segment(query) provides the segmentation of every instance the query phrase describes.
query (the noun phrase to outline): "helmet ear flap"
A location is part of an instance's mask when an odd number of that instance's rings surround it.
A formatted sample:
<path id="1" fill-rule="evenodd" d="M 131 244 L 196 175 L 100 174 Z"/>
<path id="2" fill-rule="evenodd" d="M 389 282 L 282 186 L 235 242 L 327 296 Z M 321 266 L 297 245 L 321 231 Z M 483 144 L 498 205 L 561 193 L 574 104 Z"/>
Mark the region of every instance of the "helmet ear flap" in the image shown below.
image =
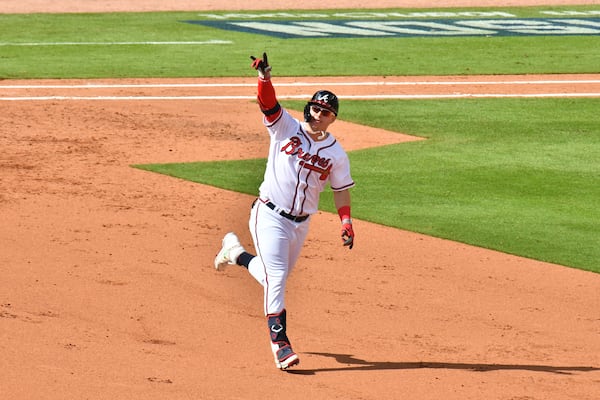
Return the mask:
<path id="1" fill-rule="evenodd" d="M 310 103 L 307 103 L 304 108 L 304 118 L 305 122 L 310 122 L 312 118 L 312 117 L 310 113 Z"/>

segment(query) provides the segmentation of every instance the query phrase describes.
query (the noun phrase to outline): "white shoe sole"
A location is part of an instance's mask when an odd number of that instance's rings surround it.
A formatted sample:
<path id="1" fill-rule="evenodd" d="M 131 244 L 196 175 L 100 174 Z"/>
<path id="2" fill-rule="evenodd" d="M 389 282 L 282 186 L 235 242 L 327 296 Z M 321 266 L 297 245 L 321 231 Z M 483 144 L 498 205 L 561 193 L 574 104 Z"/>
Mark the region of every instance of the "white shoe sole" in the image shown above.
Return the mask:
<path id="1" fill-rule="evenodd" d="M 276 359 L 275 361 L 276 367 L 282 370 L 285 370 L 291 367 L 298 365 L 300 361 L 298 355 L 294 354 L 292 355 L 282 362 Z"/>

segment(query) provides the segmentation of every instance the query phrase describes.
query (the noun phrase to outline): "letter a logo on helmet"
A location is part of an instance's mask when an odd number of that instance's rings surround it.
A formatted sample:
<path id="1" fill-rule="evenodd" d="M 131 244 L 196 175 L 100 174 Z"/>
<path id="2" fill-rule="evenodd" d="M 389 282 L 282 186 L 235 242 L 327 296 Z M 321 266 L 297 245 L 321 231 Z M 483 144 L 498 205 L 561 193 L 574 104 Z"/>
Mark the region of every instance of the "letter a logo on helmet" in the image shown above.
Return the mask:
<path id="1" fill-rule="evenodd" d="M 327 93 L 325 94 L 321 94 L 317 96 L 315 100 L 326 102 L 328 102 L 329 94 Z"/>
<path id="2" fill-rule="evenodd" d="M 329 91 L 325 90 L 320 90 L 315 93 L 305 106 L 304 111 L 304 120 L 308 122 L 311 121 L 310 107 L 311 103 L 317 105 L 331 111 L 337 116 L 339 108 L 339 104 L 337 96 L 333 93 Z"/>
<path id="3" fill-rule="evenodd" d="M 329 91 L 325 90 L 320 90 L 315 93 L 309 102 L 311 104 L 315 104 L 325 108 L 333 112 L 337 117 L 339 106 L 338 97 L 333 93 Z"/>

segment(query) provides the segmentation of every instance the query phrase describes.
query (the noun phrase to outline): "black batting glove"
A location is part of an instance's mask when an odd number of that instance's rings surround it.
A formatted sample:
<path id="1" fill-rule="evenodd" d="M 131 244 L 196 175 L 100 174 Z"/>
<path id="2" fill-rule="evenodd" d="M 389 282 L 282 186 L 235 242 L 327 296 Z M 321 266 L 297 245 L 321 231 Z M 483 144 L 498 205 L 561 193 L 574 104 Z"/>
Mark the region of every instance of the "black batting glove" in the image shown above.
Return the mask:
<path id="1" fill-rule="evenodd" d="M 263 79 L 269 79 L 270 77 L 271 66 L 268 64 L 268 60 L 266 52 L 264 52 L 262 58 L 257 58 L 251 55 L 252 62 L 251 67 L 258 71 L 259 77 Z"/>

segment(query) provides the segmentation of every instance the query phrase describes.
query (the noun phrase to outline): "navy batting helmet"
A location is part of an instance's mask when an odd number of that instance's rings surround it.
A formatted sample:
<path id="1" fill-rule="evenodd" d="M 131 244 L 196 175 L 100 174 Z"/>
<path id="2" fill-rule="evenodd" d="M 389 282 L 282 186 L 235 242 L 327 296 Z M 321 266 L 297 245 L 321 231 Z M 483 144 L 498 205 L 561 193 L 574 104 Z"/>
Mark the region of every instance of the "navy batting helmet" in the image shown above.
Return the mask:
<path id="1" fill-rule="evenodd" d="M 304 112 L 305 121 L 310 121 L 310 105 L 313 104 L 317 105 L 332 112 L 337 116 L 339 108 L 339 102 L 337 96 L 333 93 L 327 90 L 318 90 L 312 97 L 305 107 Z"/>

